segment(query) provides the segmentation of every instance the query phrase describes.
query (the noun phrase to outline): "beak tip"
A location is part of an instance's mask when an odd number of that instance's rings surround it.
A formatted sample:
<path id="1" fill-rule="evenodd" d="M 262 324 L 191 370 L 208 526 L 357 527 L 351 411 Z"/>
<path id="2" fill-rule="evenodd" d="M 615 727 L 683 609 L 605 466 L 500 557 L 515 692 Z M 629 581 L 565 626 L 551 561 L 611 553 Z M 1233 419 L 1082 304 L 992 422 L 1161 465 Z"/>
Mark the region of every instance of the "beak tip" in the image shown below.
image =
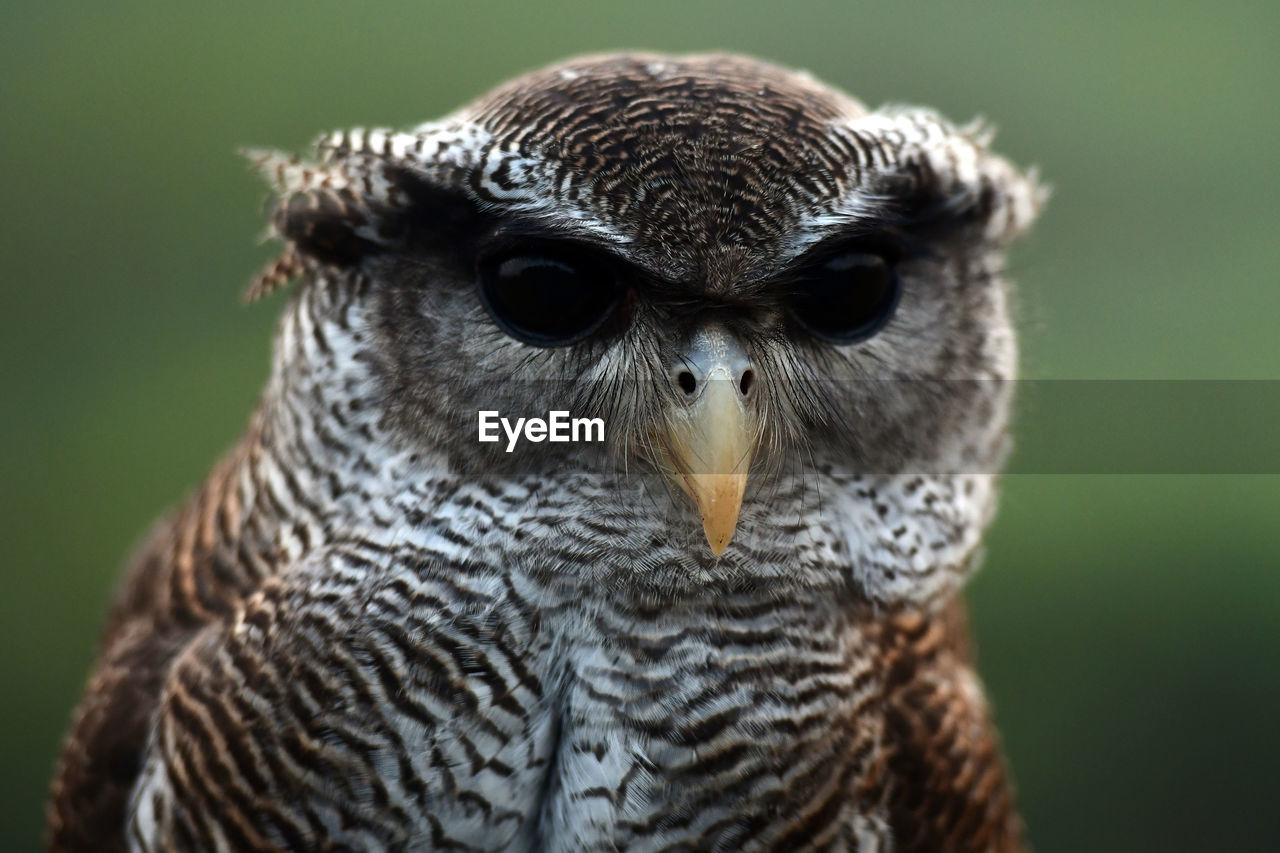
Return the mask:
<path id="1" fill-rule="evenodd" d="M 721 523 L 716 523 L 704 518 L 704 533 L 712 554 L 717 557 L 721 556 L 727 549 L 734 536 L 736 525 L 736 517 L 735 524 L 726 530 L 722 519 L 717 519 Z"/>
<path id="2" fill-rule="evenodd" d="M 704 534 L 713 556 L 719 557 L 726 551 L 736 532 L 746 478 L 745 474 L 714 475 L 693 476 L 689 490 L 699 507 Z"/>

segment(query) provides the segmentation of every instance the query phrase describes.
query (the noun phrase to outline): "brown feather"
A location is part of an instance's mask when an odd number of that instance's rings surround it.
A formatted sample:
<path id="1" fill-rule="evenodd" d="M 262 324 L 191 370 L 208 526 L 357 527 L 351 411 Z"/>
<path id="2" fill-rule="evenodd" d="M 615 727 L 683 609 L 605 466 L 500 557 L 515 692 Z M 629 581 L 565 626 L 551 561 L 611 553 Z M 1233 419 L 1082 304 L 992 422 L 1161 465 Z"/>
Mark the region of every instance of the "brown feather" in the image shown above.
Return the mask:
<path id="1" fill-rule="evenodd" d="M 933 616 L 913 609 L 896 613 L 884 620 L 882 640 L 886 674 L 886 735 L 888 742 L 889 812 L 899 851 L 995 851 L 1013 853 L 1024 849 L 1023 831 L 993 728 L 971 664 L 971 647 L 964 604 L 958 597 Z"/>

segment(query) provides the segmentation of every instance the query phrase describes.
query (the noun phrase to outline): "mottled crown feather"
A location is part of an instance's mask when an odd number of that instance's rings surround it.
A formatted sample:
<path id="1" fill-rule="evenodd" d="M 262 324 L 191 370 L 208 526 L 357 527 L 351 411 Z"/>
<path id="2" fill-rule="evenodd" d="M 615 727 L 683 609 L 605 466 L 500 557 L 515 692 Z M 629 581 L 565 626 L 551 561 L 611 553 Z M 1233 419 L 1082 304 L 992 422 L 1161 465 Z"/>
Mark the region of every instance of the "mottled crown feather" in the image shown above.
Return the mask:
<path id="1" fill-rule="evenodd" d="M 518 77 L 445 118 L 402 132 L 385 129 L 338 131 L 319 139 L 314 162 L 275 152 L 248 153 L 278 195 L 271 228 L 288 248 L 251 287 L 252 296 L 267 291 L 313 263 L 344 266 L 403 245 L 423 190 L 446 192 L 482 211 L 520 216 L 581 239 L 617 246 L 664 278 L 696 276 L 709 257 L 732 249 L 777 262 L 793 257 L 824 236 L 880 215 L 932 215 L 981 224 L 981 237 L 999 246 L 1021 232 L 1033 219 L 1045 195 L 1033 172 L 1024 174 L 986 149 L 992 135 L 978 123 L 961 129 L 930 110 L 895 106 L 870 112 L 855 99 L 807 75 L 749 58 L 721 54 L 685 56 L 614 54 L 576 59 Z"/>

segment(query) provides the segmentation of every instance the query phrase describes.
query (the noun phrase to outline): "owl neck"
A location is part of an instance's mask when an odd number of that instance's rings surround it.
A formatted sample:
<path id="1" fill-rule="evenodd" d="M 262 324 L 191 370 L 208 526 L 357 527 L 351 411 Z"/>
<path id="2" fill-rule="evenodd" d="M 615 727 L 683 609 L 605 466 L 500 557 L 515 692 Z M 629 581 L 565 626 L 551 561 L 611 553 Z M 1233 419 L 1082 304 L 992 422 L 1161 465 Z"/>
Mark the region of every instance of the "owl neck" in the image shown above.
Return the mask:
<path id="1" fill-rule="evenodd" d="M 427 485 L 446 484 L 447 474 L 421 450 L 399 446 L 381 416 L 371 314 L 361 300 L 362 282 L 353 278 L 308 280 L 292 297 L 278 324 L 270 378 L 244 440 L 212 475 L 196 502 L 219 507 L 219 548 L 232 550 L 237 561 L 250 560 L 252 575 L 265 575 L 323 545 L 336 532 L 388 515 L 396 496 L 412 492 L 423 497 Z M 439 473 L 430 484 L 423 484 L 422 471 L 428 466 Z"/>

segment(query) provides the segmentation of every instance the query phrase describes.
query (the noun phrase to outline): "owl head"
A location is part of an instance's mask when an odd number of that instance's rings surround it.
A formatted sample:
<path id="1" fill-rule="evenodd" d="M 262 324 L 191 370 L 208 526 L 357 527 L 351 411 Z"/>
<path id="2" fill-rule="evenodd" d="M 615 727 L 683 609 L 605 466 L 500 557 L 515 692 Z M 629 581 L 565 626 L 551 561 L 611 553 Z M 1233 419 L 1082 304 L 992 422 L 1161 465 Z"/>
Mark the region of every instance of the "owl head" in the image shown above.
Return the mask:
<path id="1" fill-rule="evenodd" d="M 258 292 L 301 273 L 304 293 L 338 277 L 357 282 L 364 333 L 379 377 L 379 401 L 398 441 L 422 447 L 458 471 L 538 471 L 559 483 L 574 481 L 597 525 L 582 526 L 580 540 L 648 564 L 664 559 L 695 574 L 767 565 L 840 565 L 880 597 L 938 593 L 961 573 L 991 511 L 993 475 L 1004 452 L 1008 382 L 1015 372 L 1015 344 L 1001 271 L 1006 247 L 1032 222 L 1044 195 L 1034 178 L 987 151 L 989 136 L 980 126 L 956 127 L 930 110 L 896 107 L 872 110 L 812 77 L 743 57 L 624 54 L 577 59 L 520 77 L 447 117 L 412 129 L 335 132 L 320 139 L 314 162 L 270 153 L 254 155 L 279 194 L 272 225 L 287 250 L 257 285 Z M 597 446 L 524 445 L 515 453 L 477 442 L 476 415 L 481 409 L 532 417 L 558 409 L 604 420 L 606 441 Z"/>

